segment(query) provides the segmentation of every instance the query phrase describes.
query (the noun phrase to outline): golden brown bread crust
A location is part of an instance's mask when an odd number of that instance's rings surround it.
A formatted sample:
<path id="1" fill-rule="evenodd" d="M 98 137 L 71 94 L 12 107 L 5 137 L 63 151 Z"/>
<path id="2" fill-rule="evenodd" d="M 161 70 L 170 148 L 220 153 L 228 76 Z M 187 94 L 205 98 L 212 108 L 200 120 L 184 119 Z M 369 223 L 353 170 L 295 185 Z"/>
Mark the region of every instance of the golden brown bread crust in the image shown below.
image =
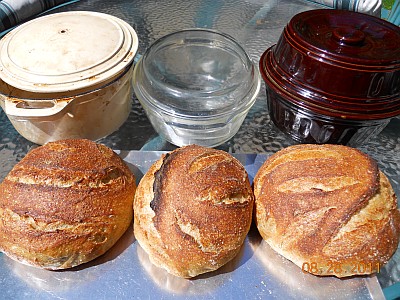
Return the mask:
<path id="1" fill-rule="evenodd" d="M 261 235 L 273 249 L 306 271 L 319 275 L 332 275 L 340 277 L 369 274 L 379 271 L 380 267 L 389 260 L 396 250 L 399 242 L 400 226 L 400 217 L 395 194 L 386 176 L 378 170 L 376 162 L 359 150 L 339 145 L 297 145 L 283 149 L 267 159 L 254 178 L 255 212 L 256 223 Z"/>
<path id="2" fill-rule="evenodd" d="M 162 157 L 154 163 L 139 183 L 134 202 L 134 230 L 135 236 L 141 246 L 149 255 L 150 260 L 156 265 L 165 269 L 170 273 L 177 276 L 188 278 L 217 269 L 236 256 L 242 245 L 251 225 L 253 204 L 254 200 L 251 187 L 245 169 L 234 157 L 223 151 L 193 145 L 180 148 Z"/>
<path id="3" fill-rule="evenodd" d="M 87 140 L 76 139 L 52 142 L 32 150 L 13 168 L 0 185 L 0 250 L 9 256 L 24 263 L 48 269 L 65 269 L 87 262 L 103 254 L 117 241 L 130 225 L 133 217 L 132 206 L 136 186 L 134 176 L 125 163 L 109 147 Z"/>

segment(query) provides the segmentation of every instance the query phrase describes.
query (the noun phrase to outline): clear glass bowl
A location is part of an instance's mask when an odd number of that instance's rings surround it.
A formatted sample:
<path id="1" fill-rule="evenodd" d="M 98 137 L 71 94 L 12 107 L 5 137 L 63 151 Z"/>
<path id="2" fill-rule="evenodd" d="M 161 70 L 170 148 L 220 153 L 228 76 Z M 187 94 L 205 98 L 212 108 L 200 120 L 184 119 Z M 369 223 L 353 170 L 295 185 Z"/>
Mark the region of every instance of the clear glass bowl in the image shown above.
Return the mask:
<path id="1" fill-rule="evenodd" d="M 135 94 L 145 110 L 150 121 L 157 132 L 168 141 L 178 146 L 193 144 L 211 147 L 218 146 L 231 138 L 237 132 L 249 110 L 256 100 L 260 87 L 261 78 L 256 65 L 252 62 L 243 48 L 231 37 L 225 34 L 205 29 L 188 29 L 167 35 L 154 42 L 144 54 L 135 67 L 132 82 Z"/>

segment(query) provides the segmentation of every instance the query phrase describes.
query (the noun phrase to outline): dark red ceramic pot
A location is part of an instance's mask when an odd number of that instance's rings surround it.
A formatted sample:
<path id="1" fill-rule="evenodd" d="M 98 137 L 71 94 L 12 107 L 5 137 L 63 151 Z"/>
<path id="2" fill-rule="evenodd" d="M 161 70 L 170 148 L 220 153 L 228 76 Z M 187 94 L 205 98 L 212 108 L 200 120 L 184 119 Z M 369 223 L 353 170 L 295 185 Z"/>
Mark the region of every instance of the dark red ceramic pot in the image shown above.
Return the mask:
<path id="1" fill-rule="evenodd" d="M 299 142 L 318 143 L 336 143 L 357 146 L 378 133 L 386 126 L 391 118 L 400 114 L 400 29 L 392 24 L 375 17 L 359 13 L 341 10 L 322 9 L 303 12 L 294 16 L 287 25 L 276 45 L 266 50 L 260 60 L 260 71 L 266 84 L 268 103 L 272 120 L 278 127 Z"/>

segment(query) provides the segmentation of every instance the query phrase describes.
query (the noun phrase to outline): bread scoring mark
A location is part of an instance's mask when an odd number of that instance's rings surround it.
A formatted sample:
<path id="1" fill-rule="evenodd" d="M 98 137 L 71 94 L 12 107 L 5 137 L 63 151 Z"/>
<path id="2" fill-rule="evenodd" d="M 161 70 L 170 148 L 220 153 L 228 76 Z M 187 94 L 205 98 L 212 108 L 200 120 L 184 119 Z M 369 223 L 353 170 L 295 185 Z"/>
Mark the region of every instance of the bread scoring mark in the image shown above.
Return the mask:
<path id="1" fill-rule="evenodd" d="M 382 224 L 389 224 L 391 221 L 391 212 L 397 210 L 397 203 L 395 195 L 390 194 L 390 184 L 386 176 L 380 171 L 380 185 L 377 191 L 369 200 L 367 205 L 354 214 L 345 225 L 341 227 L 324 248 L 323 253 L 327 255 L 332 255 L 337 252 L 337 247 L 340 247 L 344 251 L 350 252 L 365 247 L 370 249 L 373 244 L 375 244 L 374 240 L 379 239 L 382 228 Z M 360 230 L 360 228 L 365 228 L 365 230 Z M 395 233 L 397 229 L 394 228 Z"/>
<path id="2" fill-rule="evenodd" d="M 15 222 L 22 223 L 26 226 L 37 231 L 48 232 L 57 232 L 61 230 L 72 230 L 77 226 L 68 224 L 63 221 L 57 221 L 49 223 L 37 220 L 32 217 L 28 215 L 19 214 L 8 209 L 3 212 L 3 217 L 8 218 Z"/>
<path id="3" fill-rule="evenodd" d="M 195 201 L 210 201 L 215 205 L 223 204 L 227 205 L 240 204 L 245 204 L 252 200 L 251 197 L 245 195 L 248 191 L 243 191 L 243 185 L 247 180 L 247 173 L 241 164 L 234 158 L 221 151 L 210 150 L 206 150 L 206 152 L 193 158 L 193 160 L 188 163 L 188 174 L 193 176 L 205 186 L 204 190 L 199 191 Z"/>
<path id="4" fill-rule="evenodd" d="M 56 152 L 61 152 L 66 150 L 71 151 L 76 151 L 77 149 L 73 147 L 71 147 L 66 144 L 57 142 L 48 143 L 48 145 L 47 146 L 49 150 L 58 151 Z M 35 149 L 31 151 L 33 151 L 39 148 L 35 148 Z"/>
<path id="5" fill-rule="evenodd" d="M 18 184 L 33 185 L 37 185 L 43 188 L 46 186 L 48 186 L 60 188 L 68 188 L 72 186 L 81 181 L 82 181 L 82 177 L 77 178 L 69 180 L 63 180 L 50 178 L 45 176 L 41 177 L 35 176 L 36 177 L 32 177 L 24 176 L 26 177 L 7 176 L 7 180 L 14 183 Z"/>
<path id="6" fill-rule="evenodd" d="M 204 252 L 204 248 L 201 242 L 201 236 L 199 228 L 193 224 L 189 222 L 184 222 L 182 217 L 181 216 L 182 213 L 178 210 L 176 210 L 175 213 L 175 222 L 183 233 L 190 236 L 199 246 Z"/>
<path id="7" fill-rule="evenodd" d="M 104 145 L 100 144 L 96 144 L 95 146 L 96 146 L 99 152 L 103 154 L 104 157 L 108 159 L 114 156 L 116 154 L 112 151 L 113 150 L 109 148 Z"/>
<path id="8" fill-rule="evenodd" d="M 59 220 L 51 222 L 47 222 L 36 219 L 31 216 L 30 215 L 16 212 L 9 209 L 0 209 L 0 214 L 2 218 L 6 223 L 11 222 L 14 224 L 21 224 L 17 227 L 24 228 L 29 228 L 38 232 L 47 233 L 63 231 L 67 231 L 69 234 L 73 232 L 79 233 L 79 235 L 90 235 L 93 230 L 89 227 L 99 224 L 104 223 L 104 217 L 92 217 L 89 222 L 87 219 L 84 223 L 79 221 L 67 224 L 65 220 Z M 109 215 L 108 218 L 114 218 L 114 215 Z M 105 231 L 103 227 L 103 232 Z"/>
<path id="9" fill-rule="evenodd" d="M 207 152 L 199 156 L 196 156 L 194 160 L 190 163 L 189 164 L 189 174 L 200 172 L 211 167 L 214 171 L 217 167 L 219 163 L 220 164 L 224 162 L 229 162 L 233 161 L 233 160 L 223 153 L 222 153 Z"/>
<path id="10" fill-rule="evenodd" d="M 269 173 L 275 168 L 282 164 L 289 162 L 301 161 L 314 160 L 320 159 L 335 158 L 339 159 L 343 156 L 341 154 L 335 151 L 331 151 L 327 150 L 321 151 L 321 149 L 310 150 L 304 149 L 306 150 L 298 150 L 284 154 L 282 154 L 278 157 L 274 159 L 269 163 L 267 167 L 263 169 L 263 174 L 264 176 Z"/>
<path id="11" fill-rule="evenodd" d="M 90 241 L 94 244 L 98 245 L 100 244 L 104 244 L 108 239 L 107 235 L 104 233 L 97 233 L 88 237 L 88 241 Z"/>
<path id="12" fill-rule="evenodd" d="M 122 170 L 115 166 L 111 166 L 104 169 L 100 170 L 99 175 L 97 179 L 94 183 L 94 186 L 97 187 L 111 184 L 115 181 L 121 178 L 122 179 L 124 178 L 124 174 Z"/>
<path id="13" fill-rule="evenodd" d="M 258 202 L 256 202 L 255 209 L 256 217 L 255 221 L 260 230 L 259 231 L 263 238 L 264 239 L 268 241 L 270 237 L 270 234 L 274 234 L 277 230 L 277 224 L 275 218 L 270 217 L 269 213 L 264 205 Z M 265 220 L 265 222 L 258 222 L 258 220 Z"/>
<path id="14" fill-rule="evenodd" d="M 321 177 L 303 176 L 305 177 L 291 179 L 284 182 L 277 187 L 277 191 L 284 193 L 302 193 L 315 191 L 330 192 L 337 190 L 340 190 L 344 188 L 351 188 L 351 186 L 361 183 L 359 181 L 351 177 L 345 176 L 337 176 L 327 177 L 325 178 Z"/>
<path id="15" fill-rule="evenodd" d="M 32 185 L 36 185 L 41 188 L 47 188 L 51 187 L 60 188 L 70 188 L 75 186 L 78 188 L 84 186 L 91 188 L 99 188 L 113 184 L 119 180 L 125 181 L 125 175 L 121 169 L 115 166 L 111 166 L 100 170 L 95 170 L 88 174 L 80 174 L 80 176 L 68 176 L 68 174 L 62 170 L 52 170 L 53 175 L 46 174 L 45 170 L 41 170 L 31 167 L 29 174 L 24 173 L 24 176 L 20 176 L 9 174 L 6 179 L 11 182 L 18 184 Z M 54 176 L 54 173 L 59 173 L 59 176 Z"/>
<path id="16" fill-rule="evenodd" d="M 218 198 L 215 194 L 214 196 L 213 190 L 209 190 L 207 195 L 198 198 L 197 201 L 212 201 L 213 205 L 224 204 L 228 205 L 237 204 L 235 203 L 242 204 L 247 203 L 252 199 L 248 196 L 244 196 L 243 193 L 235 193 L 229 195 L 229 196 L 222 198 Z"/>
<path id="17" fill-rule="evenodd" d="M 168 169 L 171 162 L 177 154 L 178 153 L 177 151 L 173 151 L 164 155 L 162 158 L 162 163 L 159 169 L 154 173 L 153 192 L 153 198 L 150 203 L 150 207 L 155 213 L 155 218 L 153 219 L 157 220 L 157 213 L 162 205 L 162 200 L 164 181 L 167 176 L 165 175 Z"/>
<path id="18" fill-rule="evenodd" d="M 296 212 L 292 223 L 287 227 L 284 230 L 281 237 L 279 237 L 280 245 L 281 249 L 288 251 L 297 247 L 301 250 L 302 253 L 312 254 L 319 250 L 317 244 L 323 242 L 323 241 L 318 238 L 322 225 L 329 216 L 329 214 L 334 212 L 338 207 L 332 206 L 326 206 L 318 209 L 300 213 L 301 212 Z M 299 237 L 303 237 L 300 240 Z"/>
<path id="19" fill-rule="evenodd" d="M 200 250 L 204 252 L 217 252 L 219 248 L 218 245 L 216 245 L 202 238 L 202 235 L 199 228 L 194 224 L 190 222 L 183 220 L 185 219 L 182 212 L 180 210 L 176 210 L 175 213 L 174 218 L 175 216 L 175 221 L 179 229 L 185 234 L 191 237 L 193 241 L 197 244 Z"/>

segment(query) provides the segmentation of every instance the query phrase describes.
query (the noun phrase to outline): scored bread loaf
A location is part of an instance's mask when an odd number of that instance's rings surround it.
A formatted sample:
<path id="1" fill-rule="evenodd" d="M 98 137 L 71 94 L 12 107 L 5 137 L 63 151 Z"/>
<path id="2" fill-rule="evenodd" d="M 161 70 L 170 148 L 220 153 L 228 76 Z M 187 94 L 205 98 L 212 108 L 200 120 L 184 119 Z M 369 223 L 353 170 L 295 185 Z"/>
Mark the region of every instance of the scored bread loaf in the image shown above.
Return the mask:
<path id="1" fill-rule="evenodd" d="M 65 269 L 87 262 L 105 253 L 122 235 L 130 225 L 133 217 L 132 207 L 135 190 L 135 177 L 119 156 L 106 146 L 88 140 L 72 139 L 48 143 L 32 150 L 13 168 L 0 185 L 0 250 L 12 258 L 26 264 L 48 269 Z"/>
<path id="2" fill-rule="evenodd" d="M 400 215 L 397 205 L 396 197 L 388 179 L 379 169 L 375 161 L 357 149 L 338 145 L 295 145 L 279 151 L 267 159 L 254 177 L 255 217 L 258 230 L 265 241 L 277 252 L 293 262 L 307 272 L 323 276 L 328 275 L 340 277 L 369 274 L 376 272 L 389 260 L 396 250 L 399 242 L 400 226 Z"/>
<path id="3" fill-rule="evenodd" d="M 155 162 L 141 180 L 138 186 L 134 202 L 134 234 L 140 245 L 148 254 L 151 262 L 157 266 L 165 269 L 170 273 L 177 276 L 187 278 L 218 269 L 237 255 L 250 228 L 251 223 L 254 198 L 246 171 L 239 161 L 224 151 L 207 148 L 195 145 L 191 145 L 177 149 L 163 156 Z"/>

